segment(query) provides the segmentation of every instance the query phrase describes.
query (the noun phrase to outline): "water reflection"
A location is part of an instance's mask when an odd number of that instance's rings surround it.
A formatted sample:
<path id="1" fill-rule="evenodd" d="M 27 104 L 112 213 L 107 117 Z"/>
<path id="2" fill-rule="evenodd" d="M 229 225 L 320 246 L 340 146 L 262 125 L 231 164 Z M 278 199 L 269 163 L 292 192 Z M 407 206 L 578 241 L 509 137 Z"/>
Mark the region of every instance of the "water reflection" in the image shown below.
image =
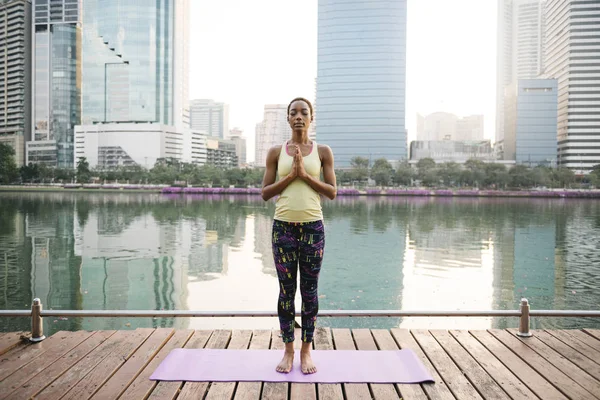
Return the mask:
<path id="1" fill-rule="evenodd" d="M 29 308 L 33 297 L 40 297 L 47 309 L 142 309 L 257 310 L 274 309 L 278 288 L 271 253 L 270 234 L 274 205 L 253 196 L 165 196 L 153 194 L 0 193 L 0 289 L 0 307 L 7 309 Z M 600 259 L 600 203 L 589 200 L 523 199 L 342 198 L 324 203 L 327 244 L 320 285 L 321 309 L 402 309 L 406 310 L 517 309 L 520 297 L 527 297 L 536 309 L 594 309 L 600 304 L 598 263 Z M 94 319 L 46 320 L 48 334 L 60 329 L 122 329 L 149 326 L 205 328 L 276 328 L 276 319 L 176 319 L 170 318 Z M 321 319 L 321 324 L 336 327 L 391 327 L 480 328 L 517 326 L 516 319 L 468 318 L 436 319 L 431 318 Z M 533 319 L 534 327 L 600 327 L 600 321 L 577 319 Z M 28 320 L 1 319 L 0 330 L 29 330 Z"/>

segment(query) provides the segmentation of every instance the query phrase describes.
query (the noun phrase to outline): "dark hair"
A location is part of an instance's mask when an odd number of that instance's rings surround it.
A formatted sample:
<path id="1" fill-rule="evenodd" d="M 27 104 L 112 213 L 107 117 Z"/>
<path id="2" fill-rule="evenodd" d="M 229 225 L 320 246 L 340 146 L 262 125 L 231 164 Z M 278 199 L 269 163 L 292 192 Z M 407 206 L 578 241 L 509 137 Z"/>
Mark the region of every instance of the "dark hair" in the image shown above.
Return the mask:
<path id="1" fill-rule="evenodd" d="M 314 118 L 314 113 L 312 103 L 308 100 L 302 97 L 296 97 L 288 104 L 287 111 L 288 116 L 289 114 L 291 105 L 296 101 L 303 101 L 307 103 L 309 107 L 311 115 L 311 118 Z"/>

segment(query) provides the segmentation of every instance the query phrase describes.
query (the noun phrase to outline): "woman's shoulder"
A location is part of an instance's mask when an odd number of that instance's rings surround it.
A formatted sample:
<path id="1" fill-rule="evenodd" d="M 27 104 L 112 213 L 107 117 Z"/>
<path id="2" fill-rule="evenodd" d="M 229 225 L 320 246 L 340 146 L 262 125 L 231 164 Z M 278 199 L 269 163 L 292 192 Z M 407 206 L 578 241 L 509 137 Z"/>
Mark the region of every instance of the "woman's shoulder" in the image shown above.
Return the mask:
<path id="1" fill-rule="evenodd" d="M 321 157 L 333 154 L 332 150 L 329 145 L 317 143 L 317 147 L 319 154 Z"/>

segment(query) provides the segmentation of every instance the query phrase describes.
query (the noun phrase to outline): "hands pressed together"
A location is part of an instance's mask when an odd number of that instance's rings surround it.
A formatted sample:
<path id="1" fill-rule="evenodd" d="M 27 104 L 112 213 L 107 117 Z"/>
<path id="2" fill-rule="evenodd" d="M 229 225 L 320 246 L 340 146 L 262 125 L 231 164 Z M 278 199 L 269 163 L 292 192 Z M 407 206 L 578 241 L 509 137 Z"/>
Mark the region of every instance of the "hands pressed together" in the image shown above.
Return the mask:
<path id="1" fill-rule="evenodd" d="M 290 173 L 290 177 L 294 178 L 298 177 L 304 180 L 308 175 L 306 171 L 304 166 L 302 153 L 300 147 L 296 145 L 295 148 L 293 163 L 291 172 Z"/>

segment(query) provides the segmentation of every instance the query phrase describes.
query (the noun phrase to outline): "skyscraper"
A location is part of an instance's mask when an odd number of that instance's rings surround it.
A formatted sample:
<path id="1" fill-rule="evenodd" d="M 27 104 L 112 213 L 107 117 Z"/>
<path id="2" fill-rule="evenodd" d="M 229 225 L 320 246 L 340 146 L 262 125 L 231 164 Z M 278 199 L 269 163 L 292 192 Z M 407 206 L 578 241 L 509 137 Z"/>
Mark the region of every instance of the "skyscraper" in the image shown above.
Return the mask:
<path id="1" fill-rule="evenodd" d="M 399 0 L 382 2 L 346 0 L 318 0 L 318 62 L 316 102 L 318 106 L 317 141 L 332 146 L 336 159 L 336 166 L 347 167 L 354 155 L 373 159 L 384 158 L 391 160 L 407 159 L 407 150 L 405 122 L 406 35 L 407 0 Z"/>
<path id="2" fill-rule="evenodd" d="M 268 152 L 271 147 L 275 145 L 282 145 L 286 139 L 290 134 L 290 129 L 287 120 L 287 105 L 283 104 L 276 104 L 272 105 L 265 105 L 263 121 L 256 125 L 255 138 L 255 162 L 257 166 L 265 166 Z"/>
<path id="3" fill-rule="evenodd" d="M 229 106 L 223 103 L 217 102 L 211 99 L 199 99 L 191 101 L 190 110 L 190 126 L 194 129 L 206 132 L 209 136 L 218 137 L 222 139 L 226 139 L 229 133 Z"/>
<path id="4" fill-rule="evenodd" d="M 31 127 L 31 7 L 31 0 L 0 0 L 0 142 L 7 143 L 15 149 L 17 166 L 23 165 L 25 161 L 25 142 L 30 139 Z"/>
<path id="5" fill-rule="evenodd" d="M 61 167 L 72 167 L 74 126 L 80 123 L 81 115 L 81 85 L 82 81 L 81 66 L 81 16 L 78 0 L 34 0 L 33 69 L 33 141 L 27 143 L 27 162 L 41 163 Z"/>
<path id="6" fill-rule="evenodd" d="M 506 97 L 511 95 L 519 79 L 529 79 L 538 77 L 544 70 L 545 60 L 545 27 L 546 21 L 544 13 L 545 0 L 498 0 L 497 66 L 496 93 L 496 145 L 499 150 L 500 158 L 507 160 L 514 160 L 515 154 L 515 138 L 505 128 L 510 112 L 511 105 L 506 105 Z"/>
<path id="7" fill-rule="evenodd" d="M 584 173 L 590 172 L 591 168 L 600 163 L 600 90 L 600 28 L 600 10 L 599 1 L 549 0 L 547 4 L 547 34 L 548 40 L 546 77 L 558 79 L 558 161 L 560 165 Z"/>
<path id="8" fill-rule="evenodd" d="M 188 106 L 188 61 L 189 0 L 168 0 L 164 1 L 144 0 L 133 1 L 113 0 L 86 0 L 83 4 L 83 106 L 82 124 L 98 122 L 155 122 L 170 126 L 182 125 L 184 111 Z"/>

